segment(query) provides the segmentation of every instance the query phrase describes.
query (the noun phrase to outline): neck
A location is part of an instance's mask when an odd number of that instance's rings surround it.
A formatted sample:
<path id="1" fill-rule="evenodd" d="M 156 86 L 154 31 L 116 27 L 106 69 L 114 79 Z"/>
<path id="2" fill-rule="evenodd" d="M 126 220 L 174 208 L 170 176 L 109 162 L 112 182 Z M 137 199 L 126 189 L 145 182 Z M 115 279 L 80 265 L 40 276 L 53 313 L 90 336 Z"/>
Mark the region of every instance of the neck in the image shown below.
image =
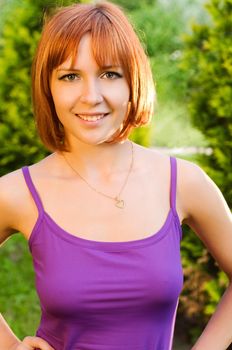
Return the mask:
<path id="1" fill-rule="evenodd" d="M 71 166 L 83 176 L 89 179 L 103 178 L 108 179 L 112 178 L 115 175 L 125 173 L 127 172 L 130 165 L 131 157 L 132 157 L 130 141 L 126 139 L 126 141 L 120 143 L 110 144 L 105 143 L 98 145 L 92 145 L 80 143 L 74 147 L 72 147 L 70 152 L 66 152 L 63 154 L 66 159 Z"/>

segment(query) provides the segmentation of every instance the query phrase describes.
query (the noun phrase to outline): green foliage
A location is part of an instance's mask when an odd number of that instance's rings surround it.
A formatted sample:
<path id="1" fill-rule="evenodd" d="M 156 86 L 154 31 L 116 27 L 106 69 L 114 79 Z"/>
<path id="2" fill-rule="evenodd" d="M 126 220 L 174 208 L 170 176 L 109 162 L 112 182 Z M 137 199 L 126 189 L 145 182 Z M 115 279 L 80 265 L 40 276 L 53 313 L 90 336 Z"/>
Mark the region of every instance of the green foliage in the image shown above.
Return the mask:
<path id="1" fill-rule="evenodd" d="M 0 175 L 19 167 L 26 163 L 29 164 L 42 156 L 45 152 L 39 143 L 36 136 L 32 112 L 30 96 L 30 70 L 32 59 L 32 55 L 39 37 L 38 33 L 38 29 L 41 25 L 41 15 L 38 17 L 37 7 L 31 6 L 29 2 L 25 1 L 11 9 L 11 14 L 5 21 L 2 36 L 0 43 L 0 133 L 1 140 L 0 157 Z"/>
<path id="2" fill-rule="evenodd" d="M 129 138 L 136 143 L 142 145 L 146 147 L 150 147 L 151 145 L 151 129 L 150 125 L 146 126 L 143 126 L 139 128 L 133 130 Z"/>
<path id="3" fill-rule="evenodd" d="M 151 124 L 150 143 L 155 146 L 167 147 L 200 146 L 204 146 L 205 142 L 200 132 L 192 127 L 185 104 L 185 95 L 184 95 L 186 80 L 186 73 L 180 69 L 179 64 L 181 59 L 183 44 L 181 37 L 182 33 L 186 30 L 186 16 L 182 6 L 178 3 L 157 1 L 154 6 L 145 6 L 141 9 L 137 9 L 130 12 L 129 16 L 136 29 L 139 36 L 149 57 L 157 90 L 157 104 L 153 120 Z M 180 129 L 185 131 L 180 133 Z M 190 4 L 191 1 L 186 0 Z"/>
<path id="4" fill-rule="evenodd" d="M 187 70 L 189 75 L 188 82 L 189 108 L 193 123 L 197 127 L 204 133 L 209 144 L 213 149 L 213 155 L 205 160 L 207 170 L 222 190 L 230 206 L 232 206 L 232 186 L 231 188 L 232 176 L 231 168 L 232 160 L 232 0 L 213 0 L 207 4 L 207 8 L 211 16 L 211 22 L 207 25 L 193 24 L 193 34 L 185 37 L 185 43 L 186 49 L 183 63 L 183 67 Z"/>
<path id="5" fill-rule="evenodd" d="M 163 98 L 165 101 L 177 98 L 181 95 L 183 89 L 184 79 L 184 75 L 178 67 L 177 63 L 180 57 L 183 43 L 180 38 L 184 27 L 184 19 L 179 6 L 175 6 L 169 5 L 168 8 L 160 3 L 158 3 L 154 6 L 145 6 L 142 11 L 138 9 L 130 13 L 130 18 L 136 29 L 137 33 L 141 40 L 150 60 L 154 78 L 156 82 L 158 95 L 158 99 Z"/>
<path id="6" fill-rule="evenodd" d="M 211 316 L 215 310 L 216 307 L 225 289 L 228 284 L 228 278 L 224 272 L 223 271 L 219 271 L 216 279 L 212 279 L 204 284 L 203 289 L 206 293 L 208 298 L 208 302 L 204 310 L 205 314 Z"/>
<path id="7" fill-rule="evenodd" d="M 198 161 L 202 164 L 206 171 L 214 180 L 222 190 L 230 206 L 232 206 L 232 174 L 231 170 L 232 160 L 232 0 L 212 0 L 205 5 L 211 17 L 207 24 L 193 24 L 192 33 L 184 37 L 185 48 L 182 66 L 188 75 L 187 84 L 188 105 L 193 124 L 202 131 L 206 138 L 208 145 L 214 150 L 211 157 L 198 157 Z M 220 271 L 217 265 L 209 254 L 190 231 L 183 241 L 182 251 L 185 276 L 185 291 L 181 298 L 181 311 L 187 318 L 191 319 L 193 332 L 191 334 L 194 338 L 198 336 L 203 327 L 213 312 L 228 283 L 228 279 L 224 273 Z"/>
<path id="8" fill-rule="evenodd" d="M 163 5 L 158 3 L 154 6 L 144 6 L 142 12 L 141 9 L 137 9 L 131 12 L 131 17 L 132 21 L 137 29 L 139 37 L 144 43 L 149 57 L 153 56 L 154 57 L 161 54 L 171 54 L 175 51 L 180 48 L 182 44 L 180 38 L 181 30 L 183 27 L 183 17 L 179 6 L 171 6 L 167 8 Z"/>
<path id="9" fill-rule="evenodd" d="M 192 130 L 189 121 L 186 122 L 185 117 L 186 113 L 183 110 L 183 103 L 180 107 L 179 101 L 177 102 L 178 106 L 173 109 L 177 112 L 174 118 L 173 117 L 173 111 L 169 119 L 170 112 L 177 99 L 182 101 L 183 90 L 185 82 L 185 75 L 178 66 L 178 64 L 181 54 L 181 48 L 183 44 L 180 37 L 184 27 L 184 22 L 183 11 L 180 6 L 171 4 L 164 5 L 161 1 L 149 1 L 129 2 L 122 0 L 115 0 L 115 2 L 125 8 L 130 10 L 128 15 L 141 41 L 146 52 L 149 57 L 156 85 L 159 104 L 164 105 L 164 109 L 168 104 L 168 112 L 165 108 L 165 113 L 164 120 L 159 123 L 160 127 L 154 128 L 153 121 L 148 127 L 137 129 L 132 133 L 131 139 L 138 143 L 149 146 L 156 141 L 156 145 L 163 146 L 173 146 L 174 142 L 190 142 L 195 139 L 199 142 L 199 135 Z M 170 118 L 178 120 L 174 120 L 176 128 L 174 133 L 170 132 L 170 137 L 166 137 L 171 128 L 169 124 L 167 129 L 167 122 L 169 122 Z M 180 123 L 185 123 L 186 136 L 180 138 L 179 133 Z M 162 107 L 159 106 L 159 115 L 162 116 Z"/>
<path id="10" fill-rule="evenodd" d="M 35 291 L 34 280 L 34 274 L 32 266 L 32 260 L 25 240 L 21 235 L 17 234 L 7 241 L 1 249 L 0 251 L 1 271 L 1 278 L 0 299 L 1 311 L 12 329 L 20 339 L 27 335 L 31 335 L 35 334 L 36 326 L 38 325 L 40 316 L 39 307 L 39 301 Z"/>
<path id="11" fill-rule="evenodd" d="M 144 8 L 144 6 L 148 6 L 146 5 L 152 6 L 155 4 L 156 0 L 135 0 L 131 1 L 125 0 L 113 0 L 112 2 L 117 4 L 125 10 L 131 11 L 135 10 L 140 9 L 140 10 Z"/>

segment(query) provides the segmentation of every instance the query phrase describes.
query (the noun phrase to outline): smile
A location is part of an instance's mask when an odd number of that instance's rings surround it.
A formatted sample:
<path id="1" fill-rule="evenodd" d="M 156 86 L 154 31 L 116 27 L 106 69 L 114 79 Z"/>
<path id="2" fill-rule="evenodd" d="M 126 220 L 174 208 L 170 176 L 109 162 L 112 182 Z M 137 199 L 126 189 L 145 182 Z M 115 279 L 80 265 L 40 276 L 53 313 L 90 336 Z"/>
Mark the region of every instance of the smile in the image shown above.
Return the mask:
<path id="1" fill-rule="evenodd" d="M 99 115 L 96 115 L 87 116 L 87 115 L 76 114 L 79 118 L 85 121 L 91 122 L 95 122 L 99 120 L 104 118 L 104 117 L 108 115 L 108 113 Z"/>

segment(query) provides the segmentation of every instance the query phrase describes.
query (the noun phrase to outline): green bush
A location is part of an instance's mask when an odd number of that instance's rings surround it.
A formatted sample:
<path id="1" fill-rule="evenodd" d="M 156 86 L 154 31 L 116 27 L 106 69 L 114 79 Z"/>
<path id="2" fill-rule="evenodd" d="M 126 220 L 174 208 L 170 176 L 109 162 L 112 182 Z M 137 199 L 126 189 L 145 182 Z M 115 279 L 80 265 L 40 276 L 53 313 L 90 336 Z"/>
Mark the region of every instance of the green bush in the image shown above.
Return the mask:
<path id="1" fill-rule="evenodd" d="M 182 43 L 180 37 L 184 27 L 184 20 L 182 11 L 180 6 L 169 4 L 166 5 L 158 1 L 148 1 L 141 7 L 134 7 L 129 13 L 129 18 L 134 26 L 147 54 L 149 57 L 154 78 L 156 82 L 157 97 L 159 106 L 159 114 L 162 109 L 162 105 L 168 106 L 169 110 L 165 116 L 165 121 L 170 113 L 170 104 L 179 99 L 181 100 L 181 95 L 183 90 L 184 80 L 184 74 L 178 67 L 178 63 Z M 155 143 L 161 145 L 168 145 L 169 140 L 166 136 L 169 131 L 167 129 L 163 132 L 154 128 L 154 119 L 149 127 L 137 129 L 132 135 L 132 139 L 137 143 L 141 143 L 140 139 L 142 139 L 142 144 L 148 146 Z M 116 2 L 121 4 L 121 1 Z M 169 139 L 174 139 L 173 136 Z"/>
<path id="2" fill-rule="evenodd" d="M 27 243 L 21 235 L 16 234 L 8 240 L 0 250 L 0 254 L 1 268 L 0 273 L 1 281 L 0 298 L 1 312 L 4 316 L 12 329 L 19 338 L 22 339 L 27 335 L 31 335 L 35 334 L 36 328 L 39 323 L 40 315 L 40 307 L 38 297 L 35 288 L 32 260 Z"/>
<path id="3" fill-rule="evenodd" d="M 41 27 L 41 12 L 38 12 L 38 7 L 33 5 L 28 1 L 23 1 L 20 5 L 17 1 L 12 7 L 10 12 L 8 8 L 8 17 L 5 19 L 0 44 L 0 137 L 1 141 L 0 156 L 0 175 L 26 164 L 30 164 L 46 153 L 40 144 L 36 135 L 32 113 L 30 93 L 30 69 L 32 61 L 32 55 L 39 37 L 38 28 Z"/>
<path id="4" fill-rule="evenodd" d="M 209 145 L 213 151 L 211 157 L 197 157 L 204 168 L 221 189 L 230 206 L 232 206 L 232 123 L 232 0 L 212 0 L 206 4 L 206 8 L 211 16 L 207 24 L 194 24 L 190 35 L 184 36 L 185 48 L 182 66 L 188 74 L 187 85 L 187 95 L 190 114 L 193 124 L 203 132 Z M 195 320 L 192 336 L 196 337 L 200 331 L 196 324 L 202 328 L 214 311 L 216 306 L 228 283 L 228 280 L 224 273 L 220 271 L 217 265 L 198 240 L 195 239 L 193 233 L 188 232 L 183 241 L 183 262 L 186 279 L 185 283 L 186 289 L 182 297 L 181 309 L 184 315 L 190 319 Z M 191 256 L 194 251 L 195 256 Z"/>
<path id="5" fill-rule="evenodd" d="M 232 159 L 232 0 L 212 0 L 206 6 L 211 16 L 211 20 L 209 24 L 193 24 L 193 34 L 185 37 L 185 46 L 186 46 L 183 66 L 188 72 L 189 76 L 188 81 L 188 96 L 190 113 L 192 118 L 193 124 L 203 132 L 209 144 L 213 150 L 212 156 L 205 159 L 205 164 L 207 171 L 212 177 L 222 190 L 231 208 L 232 206 L 232 173 L 231 169 Z"/>
<path id="6" fill-rule="evenodd" d="M 146 5 L 150 5 L 152 6 L 157 1 L 155 0 L 135 0 L 131 1 L 125 0 L 112 0 L 110 1 L 119 5 L 119 6 L 125 10 L 130 11 L 131 11 L 135 10 L 140 9 L 140 12 Z"/>

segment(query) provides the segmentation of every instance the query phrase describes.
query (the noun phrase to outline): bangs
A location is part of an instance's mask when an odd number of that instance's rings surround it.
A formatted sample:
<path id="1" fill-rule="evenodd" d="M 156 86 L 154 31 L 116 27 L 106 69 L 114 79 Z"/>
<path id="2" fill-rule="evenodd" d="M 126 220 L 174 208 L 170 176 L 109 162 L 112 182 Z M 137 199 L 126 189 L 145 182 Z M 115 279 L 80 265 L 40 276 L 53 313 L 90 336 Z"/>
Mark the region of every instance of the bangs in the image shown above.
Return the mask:
<path id="1" fill-rule="evenodd" d="M 108 17 L 100 13 L 96 17 L 95 21 L 92 24 L 92 28 L 91 33 L 93 54 L 97 64 L 101 67 L 109 65 L 117 66 L 120 65 L 123 67 L 125 63 L 125 57 L 126 53 L 125 42 L 123 46 L 123 33 L 119 33 Z"/>
<path id="2" fill-rule="evenodd" d="M 88 33 L 91 35 L 92 46 L 92 50 L 94 58 L 99 67 L 116 66 L 121 66 L 124 72 L 126 78 L 129 84 L 128 60 L 130 56 L 129 43 L 123 31 L 116 28 L 115 24 L 110 20 L 109 16 L 101 12 L 100 9 L 95 9 L 80 25 L 79 21 L 75 21 L 70 25 L 62 27 L 62 31 L 56 34 L 53 47 L 50 52 L 50 63 L 49 61 L 50 72 L 71 57 L 71 70 L 74 66 L 80 41 L 83 36 Z"/>

